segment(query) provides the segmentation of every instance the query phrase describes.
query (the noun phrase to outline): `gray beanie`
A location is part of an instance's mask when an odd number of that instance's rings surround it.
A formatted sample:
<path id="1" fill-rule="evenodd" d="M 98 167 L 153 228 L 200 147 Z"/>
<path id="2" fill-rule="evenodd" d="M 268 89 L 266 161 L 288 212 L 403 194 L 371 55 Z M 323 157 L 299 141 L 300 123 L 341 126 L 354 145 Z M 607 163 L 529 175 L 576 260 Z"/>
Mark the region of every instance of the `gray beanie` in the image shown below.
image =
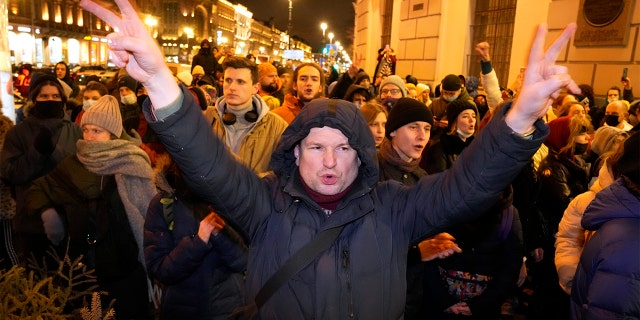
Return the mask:
<path id="1" fill-rule="evenodd" d="M 382 81 L 379 88 L 383 88 L 386 84 L 392 84 L 396 86 L 401 90 L 402 96 L 402 97 L 406 97 L 407 95 L 407 89 L 405 84 L 402 78 L 396 75 L 390 75 Z"/>
<path id="2" fill-rule="evenodd" d="M 117 137 L 121 136 L 123 130 L 122 117 L 120 111 L 119 104 L 115 97 L 109 95 L 105 95 L 98 99 L 94 105 L 84 112 L 81 121 L 81 126 L 88 124 L 95 125 L 103 128 Z"/>
<path id="3" fill-rule="evenodd" d="M 601 126 L 594 134 L 593 139 L 591 143 L 591 149 L 596 155 L 600 156 L 606 152 L 611 150 L 615 143 L 618 138 L 622 135 L 626 138 L 626 134 L 623 130 L 616 127 L 606 126 Z"/>

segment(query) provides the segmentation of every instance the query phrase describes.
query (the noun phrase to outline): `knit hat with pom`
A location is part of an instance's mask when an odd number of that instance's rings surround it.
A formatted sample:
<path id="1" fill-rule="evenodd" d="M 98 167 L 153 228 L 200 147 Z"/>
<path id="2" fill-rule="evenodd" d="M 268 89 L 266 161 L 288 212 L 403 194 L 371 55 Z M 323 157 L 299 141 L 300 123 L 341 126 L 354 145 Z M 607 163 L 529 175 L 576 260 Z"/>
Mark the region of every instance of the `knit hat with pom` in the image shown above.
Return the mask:
<path id="1" fill-rule="evenodd" d="M 81 121 L 81 126 L 88 124 L 95 125 L 103 128 L 117 137 L 120 137 L 123 131 L 122 118 L 120 111 L 119 104 L 116 98 L 110 95 L 106 95 L 98 99 L 94 105 L 84 112 Z"/>

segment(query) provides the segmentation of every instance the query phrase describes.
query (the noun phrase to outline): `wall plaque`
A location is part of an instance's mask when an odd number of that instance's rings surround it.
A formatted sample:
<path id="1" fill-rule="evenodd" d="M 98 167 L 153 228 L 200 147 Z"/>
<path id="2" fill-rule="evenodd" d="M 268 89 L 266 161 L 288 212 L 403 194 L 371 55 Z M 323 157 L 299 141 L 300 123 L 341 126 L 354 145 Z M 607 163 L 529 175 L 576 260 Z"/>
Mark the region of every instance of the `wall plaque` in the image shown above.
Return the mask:
<path id="1" fill-rule="evenodd" d="M 577 47 L 602 46 L 626 46 L 629 38 L 631 17 L 634 0 L 581 0 L 577 20 L 578 28 L 575 35 L 574 45 Z"/>

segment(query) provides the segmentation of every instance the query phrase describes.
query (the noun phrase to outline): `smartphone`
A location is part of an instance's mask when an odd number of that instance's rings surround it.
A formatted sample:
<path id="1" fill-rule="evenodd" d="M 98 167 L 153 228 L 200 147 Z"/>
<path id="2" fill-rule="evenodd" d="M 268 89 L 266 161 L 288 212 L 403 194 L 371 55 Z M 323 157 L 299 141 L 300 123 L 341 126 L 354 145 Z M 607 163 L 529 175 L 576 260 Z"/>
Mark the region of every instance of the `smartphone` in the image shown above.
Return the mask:
<path id="1" fill-rule="evenodd" d="M 628 68 L 626 67 L 622 69 L 624 70 L 623 71 L 621 79 L 622 81 L 626 81 L 626 80 L 628 73 Z"/>

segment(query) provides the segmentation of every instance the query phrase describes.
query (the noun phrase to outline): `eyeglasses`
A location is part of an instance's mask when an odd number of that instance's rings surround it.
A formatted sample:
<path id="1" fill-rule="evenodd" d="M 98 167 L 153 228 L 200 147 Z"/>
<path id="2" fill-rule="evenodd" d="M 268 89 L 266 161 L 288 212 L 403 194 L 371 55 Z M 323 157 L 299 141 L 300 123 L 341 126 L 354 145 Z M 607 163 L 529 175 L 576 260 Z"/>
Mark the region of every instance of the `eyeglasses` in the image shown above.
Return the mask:
<path id="1" fill-rule="evenodd" d="M 381 91 L 381 95 L 390 95 L 388 94 L 395 95 L 400 94 L 401 91 L 398 89 L 384 89 L 382 90 Z"/>

